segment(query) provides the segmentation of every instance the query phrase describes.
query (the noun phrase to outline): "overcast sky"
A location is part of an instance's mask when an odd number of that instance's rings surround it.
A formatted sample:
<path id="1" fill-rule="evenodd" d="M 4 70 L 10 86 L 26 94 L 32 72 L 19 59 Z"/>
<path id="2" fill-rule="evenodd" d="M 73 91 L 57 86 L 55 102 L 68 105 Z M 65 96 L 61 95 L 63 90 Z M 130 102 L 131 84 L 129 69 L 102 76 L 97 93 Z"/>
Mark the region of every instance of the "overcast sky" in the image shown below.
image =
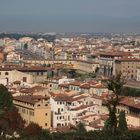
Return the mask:
<path id="1" fill-rule="evenodd" d="M 140 0 L 0 0 L 0 31 L 7 31 L 14 32 L 19 31 L 48 32 L 115 32 L 119 33 L 126 32 L 136 32 L 140 33 Z"/>

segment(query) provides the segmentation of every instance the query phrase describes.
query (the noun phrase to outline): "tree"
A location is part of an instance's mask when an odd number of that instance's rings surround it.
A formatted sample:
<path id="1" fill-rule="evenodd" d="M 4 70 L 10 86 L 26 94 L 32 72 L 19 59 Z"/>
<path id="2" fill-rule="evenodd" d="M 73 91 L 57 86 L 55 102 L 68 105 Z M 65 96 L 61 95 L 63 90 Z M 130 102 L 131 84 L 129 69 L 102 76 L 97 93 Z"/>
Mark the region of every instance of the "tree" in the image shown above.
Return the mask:
<path id="1" fill-rule="evenodd" d="M 107 106 L 109 113 L 109 123 L 107 124 L 110 124 L 105 126 L 109 127 L 106 129 L 110 129 L 110 130 L 113 134 L 116 130 L 117 126 L 117 122 L 116 109 L 119 102 L 119 95 L 121 95 L 123 88 L 123 84 L 124 86 L 125 82 L 124 78 L 123 78 L 121 73 L 117 74 L 119 75 L 113 76 L 107 81 L 107 86 L 110 91 L 112 91 L 111 95 L 110 95 L 106 105 L 107 105 Z"/>
<path id="2" fill-rule="evenodd" d="M 6 134 L 14 134 L 12 133 L 16 131 L 17 132 L 21 131 L 24 127 L 25 122 L 23 120 L 17 110 L 4 110 L 2 114 L 0 114 L 0 133 L 3 132 Z"/>
<path id="3" fill-rule="evenodd" d="M 122 110 L 119 115 L 119 122 L 118 127 L 120 131 L 121 129 L 121 132 L 123 132 L 127 130 L 128 130 L 127 125 L 125 114 L 124 110 L 123 112 Z"/>
<path id="4" fill-rule="evenodd" d="M 40 137 L 40 140 L 51 140 L 52 139 L 52 135 L 51 135 L 50 131 L 45 129 L 46 130 L 42 130 L 42 133 Z"/>
<path id="5" fill-rule="evenodd" d="M 73 78 L 77 77 L 76 76 L 76 70 L 72 69 L 68 71 L 68 77 Z"/>
<path id="6" fill-rule="evenodd" d="M 12 102 L 13 98 L 11 94 L 8 90 L 4 85 L 0 84 L 0 110 L 9 109 L 7 110 L 12 109 L 14 108 L 13 101 Z"/>
<path id="7" fill-rule="evenodd" d="M 96 73 L 92 72 L 94 73 L 88 73 L 88 77 L 91 78 L 95 78 L 96 77 Z"/>
<path id="8" fill-rule="evenodd" d="M 27 50 L 28 48 L 28 44 L 26 42 L 24 45 L 24 50 Z"/>
<path id="9" fill-rule="evenodd" d="M 108 130 L 107 131 L 111 129 L 110 126 L 111 128 L 111 121 L 110 116 L 105 122 L 104 126 L 104 130 Z"/>
<path id="10" fill-rule="evenodd" d="M 8 90 L 4 85 L 0 84 L 0 133 L 3 132 L 5 134 L 13 134 L 13 132 L 18 131 L 24 128 L 24 123 L 25 123 L 18 112 L 16 108 L 14 107 L 12 95 L 11 94 Z"/>
<path id="11" fill-rule="evenodd" d="M 42 132 L 42 128 L 37 124 L 32 122 L 32 123 L 29 124 L 24 130 L 24 135 L 27 136 L 40 136 Z"/>
<path id="12" fill-rule="evenodd" d="M 78 134 L 82 134 L 87 132 L 85 128 L 85 125 L 84 124 L 80 122 L 76 127 L 76 131 Z"/>

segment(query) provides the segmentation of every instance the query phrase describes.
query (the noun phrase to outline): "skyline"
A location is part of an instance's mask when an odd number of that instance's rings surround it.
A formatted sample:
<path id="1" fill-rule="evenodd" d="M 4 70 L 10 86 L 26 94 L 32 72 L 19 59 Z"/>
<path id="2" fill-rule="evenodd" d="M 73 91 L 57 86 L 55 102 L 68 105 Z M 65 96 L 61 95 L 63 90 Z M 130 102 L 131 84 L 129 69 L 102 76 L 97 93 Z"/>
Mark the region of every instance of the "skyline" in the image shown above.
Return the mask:
<path id="1" fill-rule="evenodd" d="M 13 32 L 28 32 L 26 31 L 33 32 L 103 32 L 126 33 L 130 33 L 135 32 L 140 33 L 140 14 L 139 9 L 140 1 L 138 0 L 130 1 L 132 0 L 120 0 L 116 1 L 110 0 L 105 0 L 105 3 L 101 0 L 70 0 L 72 1 L 66 0 L 60 0 L 58 1 L 54 0 L 48 1 L 50 0 L 29 0 L 31 1 L 25 0 L 24 1 L 14 0 L 9 2 L 9 0 L 0 0 L 1 3 L 0 8 L 0 31 Z"/>

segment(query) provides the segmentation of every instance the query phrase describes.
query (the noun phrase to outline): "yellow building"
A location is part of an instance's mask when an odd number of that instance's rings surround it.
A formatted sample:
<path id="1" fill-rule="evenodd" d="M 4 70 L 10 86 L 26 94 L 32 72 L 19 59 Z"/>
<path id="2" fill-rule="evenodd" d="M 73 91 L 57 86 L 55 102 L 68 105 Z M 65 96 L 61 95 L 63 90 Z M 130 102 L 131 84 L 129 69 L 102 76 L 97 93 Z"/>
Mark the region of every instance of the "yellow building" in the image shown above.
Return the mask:
<path id="1" fill-rule="evenodd" d="M 96 72 L 96 70 L 99 66 L 99 63 L 87 61 L 83 61 L 79 60 L 78 62 L 77 60 L 77 66 L 76 64 L 75 68 L 81 71 L 89 73 Z"/>
<path id="2" fill-rule="evenodd" d="M 26 125 L 27 125 L 32 122 L 39 124 L 43 129 L 45 129 L 50 128 L 51 122 L 51 108 L 49 104 L 49 97 L 38 95 L 24 95 L 22 96 L 18 96 L 14 97 L 13 102 L 15 106 L 16 106 L 19 111 L 20 114 L 23 119 L 24 121 L 25 119 Z"/>
<path id="3" fill-rule="evenodd" d="M 41 64 L 51 64 L 49 65 L 56 64 L 62 64 L 66 67 L 65 68 L 75 69 L 80 70 L 80 71 L 89 73 L 96 72 L 96 70 L 99 66 L 99 63 L 95 62 L 88 61 L 76 60 L 77 59 L 73 60 L 69 60 L 70 59 L 66 60 L 24 60 L 25 63 L 28 63 L 32 65 Z"/>
<path id="4" fill-rule="evenodd" d="M 120 71 L 123 75 L 124 76 L 128 79 L 135 79 L 136 81 L 137 77 L 137 67 L 140 67 L 140 59 L 130 58 L 123 58 L 115 60 L 114 67 L 114 74 L 118 74 Z"/>

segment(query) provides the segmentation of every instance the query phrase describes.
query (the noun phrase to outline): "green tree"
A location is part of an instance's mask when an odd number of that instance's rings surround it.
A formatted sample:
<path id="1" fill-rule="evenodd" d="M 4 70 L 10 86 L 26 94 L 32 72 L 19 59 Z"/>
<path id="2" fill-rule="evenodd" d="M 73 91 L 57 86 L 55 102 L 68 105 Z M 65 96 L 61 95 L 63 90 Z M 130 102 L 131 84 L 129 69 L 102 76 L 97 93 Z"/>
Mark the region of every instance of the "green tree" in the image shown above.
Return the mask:
<path id="1" fill-rule="evenodd" d="M 31 123 L 23 129 L 23 130 L 20 136 L 21 136 L 20 139 L 21 140 L 48 140 L 44 138 L 46 137 L 42 136 L 45 134 L 42 134 L 43 132 L 42 128 L 37 124 L 32 122 L 33 123 Z"/>
<path id="2" fill-rule="evenodd" d="M 38 124 L 31 122 L 33 123 L 30 123 L 26 128 L 25 126 L 24 132 L 24 136 L 37 136 L 37 137 L 41 135 L 42 131 L 42 129 Z"/>
<path id="3" fill-rule="evenodd" d="M 121 111 L 119 115 L 119 122 L 118 127 L 120 131 L 121 129 L 121 132 L 123 132 L 127 130 L 128 130 L 127 125 L 125 113 L 124 111 Z"/>
<path id="4" fill-rule="evenodd" d="M 40 137 L 40 140 L 51 140 L 52 139 L 50 131 L 46 129 L 44 129 L 44 131 L 43 129 Z"/>
<path id="5" fill-rule="evenodd" d="M 124 83 L 125 85 L 125 81 L 121 74 L 122 73 L 117 74 L 119 75 L 113 76 L 107 81 L 107 86 L 110 91 L 112 91 L 112 92 L 107 102 L 107 105 L 106 103 L 109 113 L 109 120 L 107 121 L 110 121 L 106 123 L 110 125 L 105 125 L 109 128 L 106 129 L 111 129 L 109 130 L 113 133 L 115 133 L 117 128 L 117 125 L 118 121 L 117 123 L 116 109 L 119 102 L 119 95 L 121 95 L 123 88 Z"/>
<path id="6" fill-rule="evenodd" d="M 4 85 L 0 84 L 0 110 L 9 109 L 7 110 L 15 108 L 14 107 L 12 99 L 13 101 L 13 99 L 11 94 L 8 90 Z"/>
<path id="7" fill-rule="evenodd" d="M 104 126 L 104 130 L 108 130 L 107 131 L 111 129 L 110 126 L 111 128 L 111 121 L 110 116 L 105 122 Z"/>
<path id="8" fill-rule="evenodd" d="M 28 43 L 24 44 L 24 50 L 27 50 L 28 48 L 28 44 L 26 44 Z"/>
<path id="9" fill-rule="evenodd" d="M 18 132 L 22 129 L 24 128 L 24 123 L 25 123 L 18 112 L 16 108 L 14 107 L 12 95 L 11 94 L 8 90 L 4 85 L 0 84 L 0 134 L 2 131 L 5 137 L 5 134 L 13 134 L 14 131 Z"/>
<path id="10" fill-rule="evenodd" d="M 68 77 L 73 78 L 77 77 L 76 76 L 76 70 L 72 69 L 68 71 Z"/>
<path id="11" fill-rule="evenodd" d="M 84 124 L 80 122 L 76 127 L 76 133 L 81 134 L 83 134 L 87 132 L 85 128 L 85 125 Z"/>
<path id="12" fill-rule="evenodd" d="M 13 134 L 14 131 L 19 132 L 24 128 L 25 120 L 24 122 L 17 110 L 16 109 L 14 110 L 4 110 L 2 114 L 0 114 L 0 133 L 3 132 L 6 134 Z"/>

